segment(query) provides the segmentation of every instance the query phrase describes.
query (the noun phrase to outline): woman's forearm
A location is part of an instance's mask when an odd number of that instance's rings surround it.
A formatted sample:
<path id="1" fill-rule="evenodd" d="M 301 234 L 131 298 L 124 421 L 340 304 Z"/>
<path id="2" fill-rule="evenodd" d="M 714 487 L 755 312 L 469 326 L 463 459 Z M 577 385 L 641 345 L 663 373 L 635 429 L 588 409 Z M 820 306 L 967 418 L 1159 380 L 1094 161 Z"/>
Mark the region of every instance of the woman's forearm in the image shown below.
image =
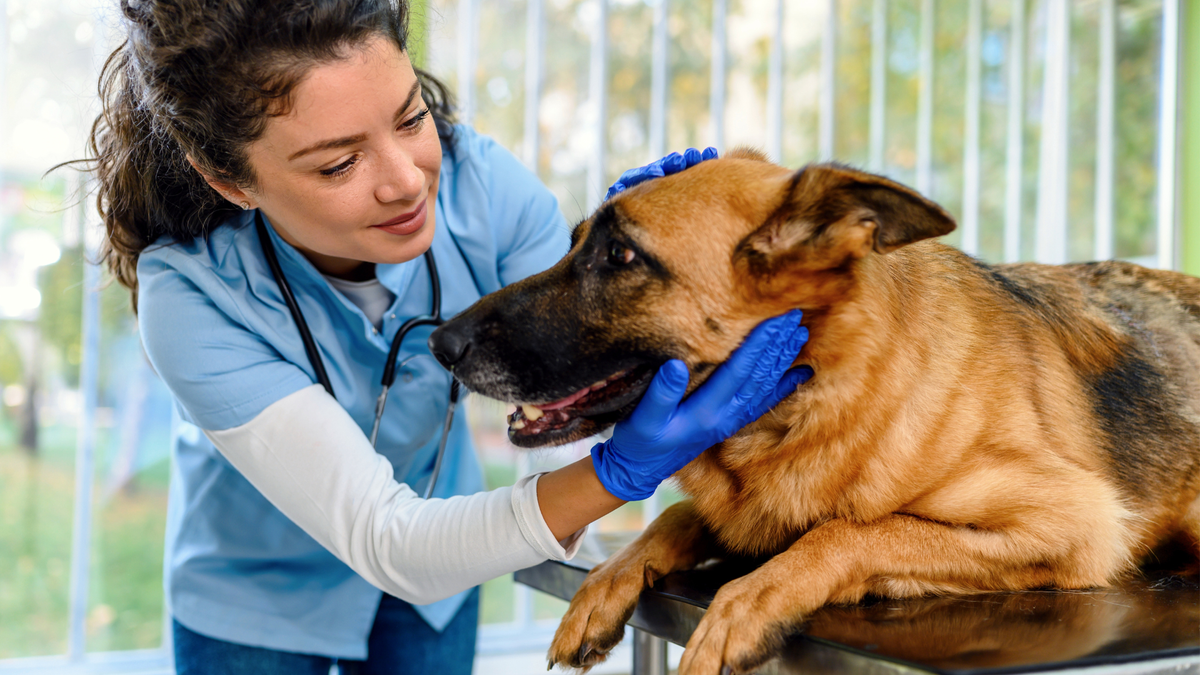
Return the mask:
<path id="1" fill-rule="evenodd" d="M 594 470 L 591 456 L 541 476 L 537 484 L 538 503 L 544 520 L 555 537 L 561 540 L 619 507 L 626 502 L 610 494 L 600 482 Z"/>
<path id="2" fill-rule="evenodd" d="M 578 541 L 566 541 L 572 532 L 557 536 L 543 523 L 537 497 L 537 480 L 544 476 L 522 478 L 513 487 L 445 499 L 423 500 L 408 486 L 395 480 L 390 462 L 375 451 L 353 418 L 319 385 L 311 385 L 272 404 L 250 422 L 232 429 L 205 432 L 226 458 L 277 508 L 366 580 L 390 594 L 418 605 L 436 601 L 495 577 L 551 559 L 569 559 Z"/>

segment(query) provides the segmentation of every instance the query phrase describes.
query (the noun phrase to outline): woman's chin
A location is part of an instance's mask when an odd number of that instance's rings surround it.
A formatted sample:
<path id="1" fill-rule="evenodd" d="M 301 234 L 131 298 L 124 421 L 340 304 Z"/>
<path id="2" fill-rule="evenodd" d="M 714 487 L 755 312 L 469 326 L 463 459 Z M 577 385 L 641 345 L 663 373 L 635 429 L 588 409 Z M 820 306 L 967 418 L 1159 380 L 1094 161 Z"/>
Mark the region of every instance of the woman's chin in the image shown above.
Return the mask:
<path id="1" fill-rule="evenodd" d="M 422 256 L 430 247 L 434 237 L 435 229 L 432 217 L 428 218 L 425 224 L 418 230 L 406 236 L 402 237 L 386 232 L 379 232 L 376 236 L 371 237 L 371 243 L 363 252 L 364 260 L 378 264 L 400 264 Z M 382 241 L 377 235 L 383 234 Z"/>

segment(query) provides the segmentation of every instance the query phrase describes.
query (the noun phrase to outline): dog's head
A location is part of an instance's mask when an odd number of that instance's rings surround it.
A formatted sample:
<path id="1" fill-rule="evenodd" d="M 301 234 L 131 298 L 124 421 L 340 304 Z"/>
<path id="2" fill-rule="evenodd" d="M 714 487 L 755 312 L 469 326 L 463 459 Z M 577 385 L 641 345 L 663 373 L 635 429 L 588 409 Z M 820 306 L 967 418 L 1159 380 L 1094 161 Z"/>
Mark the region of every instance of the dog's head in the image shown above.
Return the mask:
<path id="1" fill-rule="evenodd" d="M 570 252 L 551 269 L 489 295 L 432 333 L 430 351 L 469 389 L 503 401 L 528 405 L 510 417 L 510 440 L 522 448 L 561 444 L 591 435 L 629 415 L 661 364 L 674 357 L 688 364 L 694 388 L 734 350 L 757 323 L 796 307 L 806 311 L 806 321 L 845 297 L 855 283 L 855 269 L 865 258 L 953 230 L 955 222 L 938 206 L 905 187 L 881 177 L 833 164 L 811 165 L 795 172 L 769 163 L 758 153 L 743 150 L 700 164 L 684 172 L 640 184 L 613 197 L 574 230 Z"/>

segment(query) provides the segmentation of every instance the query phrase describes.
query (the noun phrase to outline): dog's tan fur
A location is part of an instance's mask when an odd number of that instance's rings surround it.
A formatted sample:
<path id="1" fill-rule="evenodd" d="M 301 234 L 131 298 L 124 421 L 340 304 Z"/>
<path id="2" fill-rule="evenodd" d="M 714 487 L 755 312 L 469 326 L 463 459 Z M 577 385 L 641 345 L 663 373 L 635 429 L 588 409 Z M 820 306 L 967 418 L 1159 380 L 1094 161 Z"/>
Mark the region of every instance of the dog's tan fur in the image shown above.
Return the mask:
<path id="1" fill-rule="evenodd" d="M 948 214 L 916 193 L 883 178 L 835 165 L 815 165 L 795 173 L 744 150 L 626 191 L 607 205 L 622 232 L 667 270 L 667 274 L 621 277 L 603 297 L 619 309 L 600 329 L 672 346 L 700 382 L 758 322 L 798 306 L 812 335 L 797 362 L 812 365 L 816 377 L 759 420 L 675 474 L 689 500 L 668 508 L 636 541 L 593 571 L 574 598 L 549 651 L 550 662 L 584 668 L 605 658 L 644 588 L 661 576 L 721 555 L 770 557 L 761 568 L 721 588 L 688 644 L 679 672 L 686 675 L 750 672 L 772 654 L 794 623 L 826 603 L 853 603 L 868 593 L 892 597 L 1043 587 L 1080 588 L 1108 585 L 1173 541 L 1200 556 L 1200 279 L 1118 262 L 1067 266 L 1018 265 L 988 266 L 931 239 L 955 227 Z M 575 283 L 559 267 L 511 292 Z M 590 219 L 576 236 L 576 251 L 589 236 Z"/>

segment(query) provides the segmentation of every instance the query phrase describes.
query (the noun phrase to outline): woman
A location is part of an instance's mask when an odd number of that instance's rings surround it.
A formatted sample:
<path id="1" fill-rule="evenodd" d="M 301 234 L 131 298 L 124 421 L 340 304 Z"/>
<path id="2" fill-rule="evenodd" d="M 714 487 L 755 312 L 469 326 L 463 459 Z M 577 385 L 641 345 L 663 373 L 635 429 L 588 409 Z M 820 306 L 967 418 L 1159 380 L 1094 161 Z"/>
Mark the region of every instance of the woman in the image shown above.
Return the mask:
<path id="1" fill-rule="evenodd" d="M 428 328 L 415 330 L 400 346 L 400 371 L 380 424 L 376 453 L 367 438 L 390 340 L 405 319 L 429 312 L 433 286 L 423 253 L 436 255 L 443 315 L 454 315 L 490 291 L 546 268 L 567 251 L 568 233 L 553 196 L 499 145 L 452 121 L 444 87 L 411 66 L 406 53 L 406 7 L 389 0 L 121 0 L 129 40 L 110 57 L 101 80 L 105 109 L 92 133 L 109 266 L 134 297 L 146 353 L 178 402 L 166 562 L 166 583 L 178 673 L 326 673 L 334 661 L 351 672 L 470 672 L 480 581 L 546 560 L 573 556 L 586 525 L 632 498 L 642 498 L 687 461 L 751 421 L 809 376 L 805 370 L 785 373 L 806 337 L 796 315 L 763 324 L 732 359 L 681 405 L 689 378 L 680 361 L 665 364 L 633 416 L 585 460 L 486 494 L 462 417 L 449 429 L 445 459 L 432 501 L 419 499 L 433 466 L 450 378 L 427 354 Z M 319 351 L 311 360 L 263 252 L 271 244 Z M 316 362 L 327 369 L 331 392 L 317 383 Z"/>

